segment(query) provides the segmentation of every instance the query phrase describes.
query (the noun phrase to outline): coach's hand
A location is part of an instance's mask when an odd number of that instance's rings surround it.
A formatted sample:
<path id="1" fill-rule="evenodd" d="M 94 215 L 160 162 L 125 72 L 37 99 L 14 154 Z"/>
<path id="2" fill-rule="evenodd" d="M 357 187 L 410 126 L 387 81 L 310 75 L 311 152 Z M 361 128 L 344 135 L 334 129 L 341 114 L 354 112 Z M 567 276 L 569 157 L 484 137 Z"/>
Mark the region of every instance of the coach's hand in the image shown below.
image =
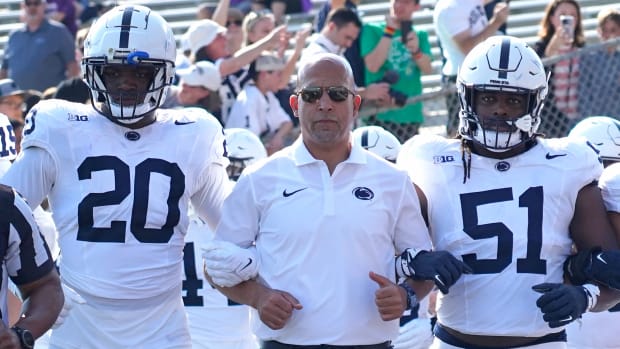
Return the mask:
<path id="1" fill-rule="evenodd" d="M 586 311 L 588 303 L 588 297 L 586 291 L 583 287 L 556 283 L 543 283 L 532 286 L 533 290 L 543 294 L 538 299 L 536 304 L 541 310 L 543 314 L 543 319 L 548 323 L 551 328 L 561 327 L 579 318 Z"/>
<path id="2" fill-rule="evenodd" d="M 433 252 L 423 251 L 417 252 L 412 249 L 406 249 L 400 256 L 396 258 L 396 269 L 398 277 L 409 277 L 418 280 L 432 280 L 442 293 L 448 294 L 449 289 L 459 278 L 463 274 L 467 274 L 472 273 L 472 269 L 447 251 L 431 251 Z"/>
<path id="3" fill-rule="evenodd" d="M 214 283 L 222 287 L 232 287 L 244 281 L 254 278 L 258 275 L 259 261 L 256 251 L 254 247 L 246 248 L 242 248 L 232 243 L 219 240 L 213 240 L 201 248 L 205 264 L 205 271 L 211 278 Z"/>
<path id="4" fill-rule="evenodd" d="M 407 296 L 402 288 L 387 278 L 371 271 L 369 274 L 370 279 L 377 283 L 379 287 L 375 293 L 375 302 L 382 319 L 383 321 L 388 321 L 400 318 L 405 310 L 407 305 Z"/>
<path id="5" fill-rule="evenodd" d="M 302 309 L 302 306 L 296 298 L 287 292 L 274 289 L 264 288 L 258 292 L 256 306 L 261 321 L 271 329 L 276 330 L 283 328 L 292 315 L 293 311 Z"/>

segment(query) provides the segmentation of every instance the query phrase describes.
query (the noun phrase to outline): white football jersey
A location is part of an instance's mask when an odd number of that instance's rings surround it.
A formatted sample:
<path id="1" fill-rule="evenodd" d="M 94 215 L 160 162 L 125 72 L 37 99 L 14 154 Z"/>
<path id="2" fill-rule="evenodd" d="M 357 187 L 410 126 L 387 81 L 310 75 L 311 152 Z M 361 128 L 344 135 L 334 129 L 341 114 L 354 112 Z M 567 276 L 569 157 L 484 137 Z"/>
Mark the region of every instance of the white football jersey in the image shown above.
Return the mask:
<path id="1" fill-rule="evenodd" d="M 98 297 L 118 299 L 147 299 L 180 288 L 184 240 L 188 224 L 187 210 L 190 198 L 201 215 L 206 217 L 212 225 L 217 224 L 221 204 L 229 189 L 225 168 L 227 163 L 222 129 L 216 119 L 206 113 L 186 113 L 181 110 L 157 110 L 157 121 L 145 127 L 134 130 L 115 124 L 86 105 L 52 100 L 39 103 L 28 115 L 22 147 L 24 153 L 13 165 L 3 180 L 22 192 L 31 205 L 37 205 L 47 193 L 59 235 L 59 245 L 62 252 L 60 267 L 62 278 L 78 291 Z M 50 159 L 42 169 L 26 167 L 28 156 L 35 153 L 42 148 Z"/>
<path id="2" fill-rule="evenodd" d="M 184 262 L 183 299 L 188 319 L 193 348 L 215 349 L 226 345 L 222 343 L 246 342 L 246 346 L 237 348 L 257 349 L 257 343 L 253 336 L 250 325 L 250 312 L 248 306 L 239 304 L 232 301 L 215 289 L 204 279 L 203 262 L 200 246 L 204 245 L 214 237 L 214 233 L 205 222 L 192 212 L 190 216 L 189 228 L 185 239 Z"/>
<path id="3" fill-rule="evenodd" d="M 604 169 L 603 173 L 599 181 L 599 185 L 607 211 L 620 212 L 620 163 L 614 163 Z"/>
<path id="4" fill-rule="evenodd" d="M 407 168 L 413 181 L 422 189 L 428 200 L 429 229 L 436 249 L 449 251 L 470 266 L 475 271 L 470 275 L 463 275 L 447 295 L 439 294 L 437 303 L 439 323 L 464 333 L 478 335 L 539 337 L 559 330 L 549 328 L 536 304 L 540 294 L 532 290 L 532 286 L 544 282 L 561 283 L 563 278 L 562 264 L 571 251 L 572 241 L 569 234 L 569 227 L 573 214 L 578 191 L 599 178 L 602 166 L 595 151 L 583 142 L 566 139 L 538 139 L 538 144 L 522 154 L 503 160 L 494 159 L 471 154 L 471 173 L 465 182 L 460 140 L 448 139 L 438 136 L 415 136 L 404 145 L 397 162 Z"/>
<path id="5" fill-rule="evenodd" d="M 0 114 L 0 171 L 3 175 L 10 165 L 10 161 L 14 160 L 17 154 L 16 147 L 16 140 L 14 130 L 7 116 L 1 113 Z"/>

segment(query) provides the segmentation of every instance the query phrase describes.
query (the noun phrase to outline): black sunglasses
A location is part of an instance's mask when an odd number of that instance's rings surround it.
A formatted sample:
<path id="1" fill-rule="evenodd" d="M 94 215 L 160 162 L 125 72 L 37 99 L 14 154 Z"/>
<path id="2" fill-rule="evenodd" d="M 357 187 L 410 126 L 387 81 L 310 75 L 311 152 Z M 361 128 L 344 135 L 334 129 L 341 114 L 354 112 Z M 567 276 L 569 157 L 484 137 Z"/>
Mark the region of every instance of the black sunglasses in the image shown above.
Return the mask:
<path id="1" fill-rule="evenodd" d="M 241 26 L 242 24 L 242 20 L 230 20 L 226 22 L 226 27 L 228 27 L 232 24 L 235 24 L 237 26 Z"/>
<path id="2" fill-rule="evenodd" d="M 341 102 L 346 100 L 349 94 L 354 95 L 356 94 L 344 86 L 331 86 L 327 87 L 306 87 L 297 92 L 296 94 L 301 95 L 302 100 L 307 103 L 314 103 L 322 97 L 324 90 L 327 90 L 327 93 L 331 100 L 335 102 Z"/>

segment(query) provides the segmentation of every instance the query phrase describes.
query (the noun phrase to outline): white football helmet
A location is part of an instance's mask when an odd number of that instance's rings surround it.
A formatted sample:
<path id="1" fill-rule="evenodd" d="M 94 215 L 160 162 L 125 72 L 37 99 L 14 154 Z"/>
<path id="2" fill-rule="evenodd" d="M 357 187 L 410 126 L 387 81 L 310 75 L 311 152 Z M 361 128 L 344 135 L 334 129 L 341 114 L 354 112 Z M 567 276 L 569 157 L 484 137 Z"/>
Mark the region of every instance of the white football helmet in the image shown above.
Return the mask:
<path id="1" fill-rule="evenodd" d="M 93 107 L 102 113 L 98 103 L 106 103 L 115 120 L 124 123 L 134 123 L 143 116 L 159 107 L 165 99 L 168 86 L 172 84 L 175 74 L 176 43 L 173 32 L 163 17 L 146 7 L 138 5 L 124 5 L 115 7 L 108 11 L 93 23 L 84 44 L 84 55 L 82 61 L 83 76 L 91 90 Z M 152 79 L 144 97 L 135 95 L 124 97 L 136 101 L 133 106 L 123 106 L 119 103 L 115 102 L 105 85 L 102 74 L 103 69 L 110 65 L 136 65 L 153 67 L 154 71 Z M 123 95 L 115 97 L 117 101 L 123 98 Z"/>
<path id="2" fill-rule="evenodd" d="M 236 181 L 246 167 L 258 161 L 267 157 L 267 152 L 262 142 L 254 133 L 247 129 L 243 128 L 230 128 L 224 130 L 226 142 L 227 157 L 228 157 L 230 163 L 227 169 L 229 179 Z"/>
<path id="3" fill-rule="evenodd" d="M 610 117 L 604 116 L 592 116 L 584 119 L 577 123 L 569 133 L 569 137 L 580 136 L 585 137 L 599 152 L 599 157 L 604 161 L 609 161 L 616 162 L 620 161 L 620 121 Z"/>
<path id="4" fill-rule="evenodd" d="M 463 138 L 478 143 L 490 151 L 503 152 L 513 148 L 533 138 L 540 124 L 540 114 L 548 89 L 547 77 L 542 63 L 535 51 L 519 38 L 508 36 L 494 36 L 475 46 L 466 57 L 460 69 L 457 80 L 457 84 L 461 105 L 459 132 Z M 499 132 L 497 120 L 485 120 L 494 127 L 485 127 L 483 119 L 476 113 L 475 94 L 482 91 L 491 91 L 524 94 L 528 96 L 527 111 L 524 115 L 515 119 L 504 121 L 512 130 Z"/>
<path id="5" fill-rule="evenodd" d="M 353 132 L 353 138 L 355 143 L 360 145 L 367 150 L 391 162 L 395 162 L 401 147 L 400 141 L 390 132 L 379 126 L 363 126 L 355 129 Z"/>

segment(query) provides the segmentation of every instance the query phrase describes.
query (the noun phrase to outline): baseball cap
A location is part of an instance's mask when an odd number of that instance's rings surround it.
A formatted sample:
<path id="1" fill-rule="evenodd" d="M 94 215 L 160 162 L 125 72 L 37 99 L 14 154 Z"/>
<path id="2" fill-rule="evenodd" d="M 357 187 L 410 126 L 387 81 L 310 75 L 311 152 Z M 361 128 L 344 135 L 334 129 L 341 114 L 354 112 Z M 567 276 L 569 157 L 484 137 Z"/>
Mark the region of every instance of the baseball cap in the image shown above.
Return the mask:
<path id="1" fill-rule="evenodd" d="M 263 53 L 255 60 L 255 71 L 275 71 L 282 70 L 285 66 L 283 59 L 274 54 L 270 53 Z"/>
<path id="2" fill-rule="evenodd" d="M 183 39 L 194 54 L 201 48 L 207 46 L 213 42 L 218 34 L 226 32 L 226 28 L 211 20 L 207 19 L 203 19 L 195 22 L 190 26 L 184 35 Z"/>
<path id="3" fill-rule="evenodd" d="M 6 78 L 8 79 L 4 79 L 0 80 L 0 97 L 3 97 L 15 95 L 24 95 L 26 91 L 19 89 L 13 80 Z"/>
<path id="4" fill-rule="evenodd" d="M 183 82 L 191 86 L 202 86 L 212 91 L 217 91 L 221 85 L 221 76 L 219 70 L 212 62 L 204 61 L 200 61 L 185 69 L 177 70 L 177 73 Z"/>

